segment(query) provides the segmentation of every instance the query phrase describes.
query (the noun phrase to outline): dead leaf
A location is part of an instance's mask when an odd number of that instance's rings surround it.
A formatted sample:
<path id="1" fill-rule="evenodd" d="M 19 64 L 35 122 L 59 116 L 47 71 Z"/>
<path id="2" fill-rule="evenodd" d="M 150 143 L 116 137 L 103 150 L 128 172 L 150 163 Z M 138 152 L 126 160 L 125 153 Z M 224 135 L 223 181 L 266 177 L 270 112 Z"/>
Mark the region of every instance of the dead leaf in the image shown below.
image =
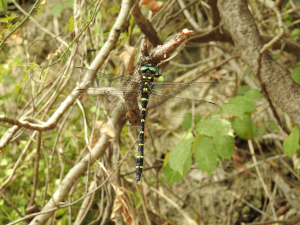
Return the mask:
<path id="1" fill-rule="evenodd" d="M 153 0 L 143 0 L 141 4 L 142 7 L 147 7 L 154 13 L 158 12 L 162 7 L 163 3 L 164 2 Z"/>
<path id="2" fill-rule="evenodd" d="M 18 44 L 19 44 L 21 43 L 23 39 L 20 37 L 21 31 L 22 30 L 16 30 L 11 36 L 8 41 L 7 41 L 4 43 L 9 43 L 13 41 L 14 41 Z"/>
<path id="3" fill-rule="evenodd" d="M 123 63 L 128 69 L 126 70 L 130 72 L 134 70 L 134 59 L 137 52 L 137 49 L 133 48 L 135 47 L 130 46 L 127 44 L 125 44 L 125 48 L 123 52 L 119 55 L 120 59 Z"/>
<path id="4" fill-rule="evenodd" d="M 121 210 L 121 213 L 123 218 L 126 223 L 126 224 L 135 225 L 136 225 L 135 220 L 134 222 L 133 216 L 129 209 L 127 202 L 127 199 L 123 192 L 118 188 L 116 188 L 116 198 L 114 202 L 113 211 L 110 219 L 115 222 L 116 217 L 117 213 Z"/>
<path id="5" fill-rule="evenodd" d="M 112 138 L 115 138 L 116 136 L 115 130 L 110 126 L 104 122 L 102 121 L 96 121 L 96 125 L 100 130 L 100 132 L 107 135 L 108 136 Z"/>

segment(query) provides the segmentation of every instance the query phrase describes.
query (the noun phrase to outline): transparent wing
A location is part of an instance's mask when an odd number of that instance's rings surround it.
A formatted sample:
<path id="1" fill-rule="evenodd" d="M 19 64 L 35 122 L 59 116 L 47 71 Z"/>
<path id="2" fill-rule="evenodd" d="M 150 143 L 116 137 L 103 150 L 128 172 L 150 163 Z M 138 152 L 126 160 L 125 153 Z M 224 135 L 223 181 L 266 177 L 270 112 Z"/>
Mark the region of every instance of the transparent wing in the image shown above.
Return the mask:
<path id="1" fill-rule="evenodd" d="M 77 83 L 84 81 L 84 78 L 88 79 L 87 84 L 87 88 L 97 88 L 110 87 L 118 90 L 122 90 L 126 88 L 128 84 L 132 84 L 135 87 L 139 85 L 138 81 L 128 75 L 132 75 L 133 74 L 128 74 L 123 76 L 119 76 L 110 74 L 107 74 L 88 69 L 80 67 L 76 67 L 76 68 L 70 70 L 70 72 L 67 76 Z"/>
<path id="2" fill-rule="evenodd" d="M 223 85 L 218 82 L 196 82 L 192 83 L 162 82 L 154 82 L 153 84 L 152 93 L 154 94 L 161 95 L 174 96 L 186 98 L 191 99 L 198 99 L 198 98 L 202 99 L 208 89 L 214 89 L 216 88 L 221 89 Z"/>
<path id="3" fill-rule="evenodd" d="M 167 116 L 183 118 L 182 117 L 189 116 L 185 113 L 191 112 L 195 117 L 201 116 L 199 117 L 217 114 L 219 114 L 222 112 L 222 108 L 218 105 L 212 102 L 207 101 L 203 100 L 190 99 L 177 97 L 173 97 L 166 95 L 162 95 L 152 94 L 148 105 L 148 109 L 152 108 L 161 113 L 162 113 Z"/>

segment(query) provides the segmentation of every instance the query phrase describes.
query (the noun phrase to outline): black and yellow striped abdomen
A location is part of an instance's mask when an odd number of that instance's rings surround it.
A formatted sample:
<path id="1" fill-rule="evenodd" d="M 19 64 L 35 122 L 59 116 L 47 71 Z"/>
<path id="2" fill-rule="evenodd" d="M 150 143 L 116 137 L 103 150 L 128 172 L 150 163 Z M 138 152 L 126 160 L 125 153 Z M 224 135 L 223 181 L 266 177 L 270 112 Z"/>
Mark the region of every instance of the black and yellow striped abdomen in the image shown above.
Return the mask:
<path id="1" fill-rule="evenodd" d="M 144 93 L 142 93 L 142 102 L 141 100 L 142 105 L 141 120 L 139 142 L 137 157 L 136 168 L 136 182 L 139 182 L 140 180 L 143 168 L 144 147 L 144 134 L 145 126 L 146 110 L 148 103 L 149 94 L 146 92 Z"/>

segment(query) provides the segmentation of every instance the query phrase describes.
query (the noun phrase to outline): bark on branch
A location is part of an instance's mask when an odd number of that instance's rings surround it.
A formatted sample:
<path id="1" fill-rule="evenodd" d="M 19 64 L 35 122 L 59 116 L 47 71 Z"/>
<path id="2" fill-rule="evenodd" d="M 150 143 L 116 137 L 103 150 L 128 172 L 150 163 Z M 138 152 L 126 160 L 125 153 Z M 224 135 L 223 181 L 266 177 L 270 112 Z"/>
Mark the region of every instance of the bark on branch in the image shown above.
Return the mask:
<path id="1" fill-rule="evenodd" d="M 254 20 L 248 8 L 245 0 L 222 0 L 218 2 L 218 7 L 221 15 L 232 37 L 237 50 L 241 56 L 241 57 L 247 64 L 255 75 L 258 67 L 258 63 L 257 59 L 260 51 L 263 46 L 263 40 L 259 33 Z M 265 86 L 267 93 L 273 102 L 277 104 L 283 111 L 287 113 L 295 124 L 300 128 L 300 88 L 291 78 L 290 72 L 285 69 L 273 60 L 268 52 L 267 52 L 262 55 L 260 72 L 262 80 Z"/>

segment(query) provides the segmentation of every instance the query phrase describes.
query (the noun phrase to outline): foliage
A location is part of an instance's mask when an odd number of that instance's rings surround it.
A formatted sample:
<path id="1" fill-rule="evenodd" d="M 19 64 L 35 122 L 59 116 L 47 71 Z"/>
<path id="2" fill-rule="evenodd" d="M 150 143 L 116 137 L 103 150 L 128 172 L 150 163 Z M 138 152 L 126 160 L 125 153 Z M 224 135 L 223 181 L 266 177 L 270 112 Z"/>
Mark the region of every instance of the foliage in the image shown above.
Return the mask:
<path id="1" fill-rule="evenodd" d="M 226 81 L 221 93 L 210 87 L 199 94 L 204 96 L 205 101 L 214 102 L 222 107 L 222 113 L 205 117 L 190 113 L 182 120 L 161 115 L 157 112 L 149 111 L 146 119 L 144 170 L 141 185 L 135 185 L 136 140 L 139 135 L 139 129 L 125 123 L 125 116 L 121 118 L 117 127 L 111 128 L 118 134 L 116 139 L 109 137 L 107 142 L 101 146 L 109 146 L 95 162 L 91 163 L 93 156 L 90 151 L 107 132 L 96 126 L 97 121 L 109 127 L 105 122 L 114 116 L 103 103 L 99 108 L 91 106 L 85 93 L 78 99 L 84 107 L 78 107 L 79 103 L 70 104 L 68 109 L 50 130 L 42 131 L 39 148 L 37 132 L 24 127 L 19 129 L 1 152 L 0 169 L 0 185 L 7 183 L 1 190 L 10 201 L 0 198 L 0 224 L 7 224 L 33 212 L 26 211 L 32 196 L 33 182 L 35 174 L 35 158 L 39 149 L 40 153 L 37 184 L 34 201 L 39 212 L 62 186 L 63 180 L 71 173 L 77 173 L 73 169 L 86 155 L 90 155 L 87 169 L 70 189 L 68 195 L 54 215 L 52 223 L 63 224 L 73 223 L 83 209 L 89 209 L 81 223 L 88 224 L 98 217 L 105 218 L 104 214 L 116 209 L 114 203 L 118 195 L 117 187 L 124 192 L 119 206 L 122 217 L 129 216 L 138 218 L 146 224 L 145 213 L 152 212 L 159 220 L 150 219 L 150 223 L 161 224 L 166 223 L 165 218 L 178 224 L 186 224 L 174 216 L 179 208 L 187 214 L 195 215 L 194 219 L 204 224 L 218 224 L 209 210 L 199 212 L 195 202 L 201 198 L 202 209 L 223 205 L 209 200 L 202 201 L 205 197 L 192 193 L 185 194 L 190 188 L 199 187 L 200 180 L 191 176 L 192 171 L 210 175 L 202 180 L 206 182 L 218 180 L 219 168 L 229 175 L 244 170 L 243 176 L 225 180 L 223 190 L 239 190 L 238 186 L 247 182 L 237 180 L 243 177 L 250 183 L 261 182 L 247 166 L 253 164 L 252 157 L 256 157 L 271 168 L 278 169 L 281 165 L 279 161 L 266 159 L 275 156 L 292 164 L 289 160 L 293 157 L 293 171 L 287 172 L 290 180 L 298 170 L 300 162 L 294 159 L 300 154 L 299 141 L 299 128 L 289 122 L 288 117 L 275 106 L 284 125 L 278 125 L 267 102 L 258 89 L 259 82 L 246 63 L 238 59 L 233 59 L 238 69 L 228 62 L 224 63 L 224 56 L 233 54 L 228 43 L 223 43 L 217 37 L 213 42 L 197 44 L 187 41 L 182 52 L 180 48 L 159 68 L 164 71 L 160 81 L 191 82 Z M 70 95 L 77 84 L 71 79 L 74 74 L 64 74 L 65 65 L 89 67 L 103 48 L 120 13 L 121 7 L 113 2 L 86 1 L 74 15 L 73 1 L 56 2 L 42 1 L 38 7 L 34 7 L 34 24 L 30 19 L 22 25 L 23 13 L 7 14 L 10 1 L 3 0 L 1 10 L 6 14 L 1 19 L 0 42 L 9 37 L 1 47 L 0 76 L 0 114 L 16 121 L 22 121 L 23 117 L 29 118 L 28 123 L 50 122 L 55 114 L 61 113 L 58 109 Z M 153 27 L 159 39 L 166 42 L 186 27 L 204 35 L 209 27 L 221 27 L 213 25 L 210 11 L 215 9 L 206 2 L 189 2 L 190 6 L 180 8 L 179 4 L 168 5 L 169 1 L 160 2 L 150 1 L 151 6 L 140 8 L 141 13 Z M 132 64 L 136 64 L 141 44 L 146 40 L 151 51 L 151 41 L 141 30 L 133 14 L 129 14 L 123 27 L 119 30 L 120 36 L 102 65 L 101 72 L 124 75 L 128 69 L 126 62 L 119 57 L 129 45 L 138 53 L 127 52 L 125 59 L 130 58 Z M 300 85 L 300 64 L 292 54 L 279 49 L 270 49 L 273 61 L 292 71 L 291 78 Z M 259 28 L 275 36 L 278 32 L 277 26 L 269 25 L 270 21 L 276 21 L 276 15 L 259 4 L 252 10 Z M 297 16 L 290 12 L 292 6 L 288 3 L 281 8 L 284 25 L 288 31 L 289 41 L 299 42 L 300 29 L 296 27 Z M 250 199 L 260 192 L 255 190 L 253 194 L 244 198 L 256 207 L 263 202 L 270 202 L 262 187 L 263 197 L 254 204 Z M 13 124 L 1 121 L 0 136 L 5 138 Z M 226 213 L 234 202 L 234 211 L 240 213 L 239 202 L 234 200 L 224 208 Z M 198 19 L 197 24 L 202 26 L 196 31 L 188 20 Z M 93 181 L 99 188 L 95 193 L 88 195 Z M 255 143 L 254 154 L 249 152 L 249 143 Z M 245 193 L 254 191 L 245 186 L 240 188 Z M 119 170 L 107 181 L 106 179 L 115 169 Z M 42 67 L 53 64 L 54 58 L 59 66 Z M 283 136 L 282 128 L 289 131 L 289 135 Z M 83 205 L 83 200 L 90 198 L 89 205 Z M 102 224 L 109 224 L 109 215 L 106 221 L 102 220 Z M 192 15 L 186 19 L 186 10 Z M 24 8 L 31 8 L 27 1 Z M 214 189 L 211 185 L 208 192 Z M 213 199 L 220 196 L 216 193 Z M 205 188 L 201 186 L 199 193 Z M 233 221 L 221 222 L 227 224 Z"/>
<path id="2" fill-rule="evenodd" d="M 292 77 L 294 81 L 298 84 L 300 84 L 300 63 L 299 61 L 296 65 L 298 66 L 296 67 L 295 67 L 292 73 Z"/>

